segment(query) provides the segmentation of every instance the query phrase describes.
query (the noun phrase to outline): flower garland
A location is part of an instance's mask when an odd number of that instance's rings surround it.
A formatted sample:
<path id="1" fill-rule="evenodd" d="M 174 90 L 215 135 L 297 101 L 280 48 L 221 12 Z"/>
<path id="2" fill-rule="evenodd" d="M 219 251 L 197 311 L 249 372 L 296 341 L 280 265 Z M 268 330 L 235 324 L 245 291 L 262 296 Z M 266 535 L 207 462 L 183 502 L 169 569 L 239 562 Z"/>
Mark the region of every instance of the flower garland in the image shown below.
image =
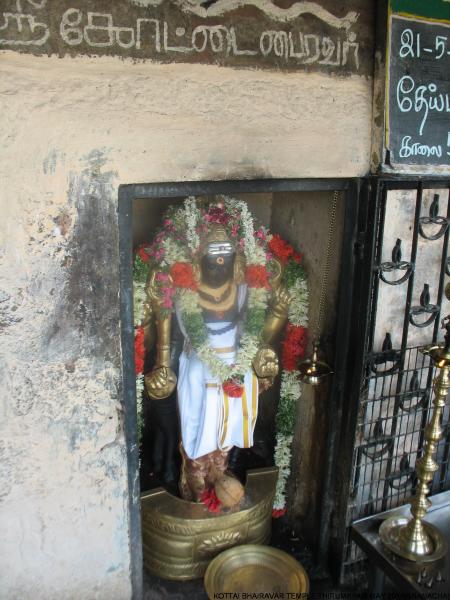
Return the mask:
<path id="1" fill-rule="evenodd" d="M 162 314 L 171 314 L 175 309 L 175 302 L 179 307 L 182 321 L 191 345 L 213 375 L 221 381 L 225 391 L 231 396 L 238 397 L 242 395 L 244 374 L 252 368 L 252 363 L 260 347 L 260 334 L 264 327 L 271 287 L 271 280 L 276 272 L 275 259 L 283 265 L 282 283 L 293 298 L 289 306 L 288 320 L 281 358 L 282 367 L 280 397 L 276 420 L 276 444 L 274 458 L 279 473 L 274 504 L 274 515 L 279 516 L 285 509 L 285 490 L 290 470 L 291 454 L 296 406 L 301 394 L 301 386 L 296 369 L 299 359 L 304 356 L 307 340 L 308 290 L 306 276 L 301 264 L 301 255 L 295 252 L 294 248 L 278 235 L 271 235 L 265 227 L 255 228 L 253 218 L 245 202 L 224 196 L 220 203 L 199 207 L 193 197 L 187 198 L 182 207 L 170 207 L 163 220 L 163 227 L 156 235 L 151 245 L 143 245 L 137 249 L 134 262 L 134 289 L 136 372 L 138 401 L 142 398 L 144 351 L 142 326 L 145 297 L 145 285 L 149 271 L 156 271 L 155 281 L 161 300 Z M 201 243 L 213 223 L 223 225 L 238 251 L 246 257 L 245 280 L 248 286 L 247 307 L 235 363 L 231 365 L 224 362 L 210 347 L 209 338 L 196 291 L 198 284 L 192 264 L 200 255 Z M 143 424 L 140 416 L 138 423 Z"/>

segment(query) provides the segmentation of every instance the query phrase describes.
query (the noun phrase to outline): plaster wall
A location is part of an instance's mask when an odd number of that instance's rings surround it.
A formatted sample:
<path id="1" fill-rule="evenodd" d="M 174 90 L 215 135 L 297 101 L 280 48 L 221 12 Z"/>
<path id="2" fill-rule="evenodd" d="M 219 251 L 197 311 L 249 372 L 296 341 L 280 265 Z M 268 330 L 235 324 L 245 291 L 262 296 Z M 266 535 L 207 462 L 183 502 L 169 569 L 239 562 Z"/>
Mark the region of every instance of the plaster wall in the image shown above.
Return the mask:
<path id="1" fill-rule="evenodd" d="M 0 56 L 0 97 L 2 118 L 0 125 L 1 252 L 0 321 L 2 336 L 0 355 L 0 503 L 2 534 L 0 541 L 0 597 L 6 599 L 125 599 L 131 596 L 127 472 L 121 392 L 117 206 L 117 188 L 122 183 L 265 177 L 352 177 L 366 174 L 369 166 L 371 118 L 371 79 L 355 76 L 340 78 L 319 74 L 263 72 L 196 65 L 158 65 L 111 58 L 41 58 L 4 51 Z"/>

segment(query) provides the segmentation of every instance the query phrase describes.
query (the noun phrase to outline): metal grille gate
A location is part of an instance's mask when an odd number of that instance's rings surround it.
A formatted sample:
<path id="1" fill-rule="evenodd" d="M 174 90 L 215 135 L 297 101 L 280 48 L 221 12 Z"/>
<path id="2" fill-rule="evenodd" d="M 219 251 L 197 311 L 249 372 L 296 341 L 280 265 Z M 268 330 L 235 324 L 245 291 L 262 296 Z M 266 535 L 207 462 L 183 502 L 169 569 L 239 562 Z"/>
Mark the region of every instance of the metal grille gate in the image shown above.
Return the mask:
<path id="1" fill-rule="evenodd" d="M 364 348 L 360 373 L 358 410 L 354 417 L 355 432 L 351 462 L 349 489 L 346 494 L 345 529 L 341 573 L 341 582 L 357 583 L 366 571 L 364 556 L 349 540 L 349 526 L 356 519 L 383 511 L 405 503 L 415 490 L 415 464 L 422 451 L 424 429 L 429 415 L 433 369 L 428 358 L 419 351 L 420 347 L 441 340 L 440 319 L 450 312 L 450 305 L 444 295 L 446 276 L 450 276 L 450 258 L 448 252 L 450 213 L 450 181 L 436 181 L 374 180 L 375 193 L 368 194 L 371 231 L 367 232 L 365 243 L 371 238 L 362 268 L 370 270 L 367 275 L 369 305 L 365 310 Z M 438 461 L 441 466 L 431 486 L 431 494 L 450 488 L 450 442 L 449 405 L 444 412 L 444 436 L 438 447 Z"/>

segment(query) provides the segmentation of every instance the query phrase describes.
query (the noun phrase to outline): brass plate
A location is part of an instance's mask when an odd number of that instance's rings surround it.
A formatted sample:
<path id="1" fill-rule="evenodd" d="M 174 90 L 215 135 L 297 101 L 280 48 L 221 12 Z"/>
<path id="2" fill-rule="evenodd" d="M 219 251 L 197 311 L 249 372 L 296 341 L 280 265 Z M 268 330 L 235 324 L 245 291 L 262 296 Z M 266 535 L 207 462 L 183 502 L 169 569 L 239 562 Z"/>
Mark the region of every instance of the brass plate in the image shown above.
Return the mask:
<path id="1" fill-rule="evenodd" d="M 218 593 L 247 593 L 251 594 L 276 592 L 281 593 L 307 593 L 309 589 L 309 579 L 302 565 L 287 553 L 278 549 L 266 546 L 251 544 L 247 544 L 231 548 L 218 555 L 209 565 L 205 574 L 204 583 L 208 597 L 212 600 Z"/>
<path id="2" fill-rule="evenodd" d="M 399 546 L 398 540 L 401 529 L 411 520 L 406 517 L 393 517 L 385 520 L 381 525 L 379 529 L 379 535 L 382 542 L 389 550 L 402 557 L 415 562 L 426 563 L 430 563 L 438 560 L 446 554 L 447 550 L 447 545 L 445 540 L 439 530 L 433 525 L 423 520 L 424 527 L 433 542 L 433 553 L 426 555 L 416 555 Z"/>

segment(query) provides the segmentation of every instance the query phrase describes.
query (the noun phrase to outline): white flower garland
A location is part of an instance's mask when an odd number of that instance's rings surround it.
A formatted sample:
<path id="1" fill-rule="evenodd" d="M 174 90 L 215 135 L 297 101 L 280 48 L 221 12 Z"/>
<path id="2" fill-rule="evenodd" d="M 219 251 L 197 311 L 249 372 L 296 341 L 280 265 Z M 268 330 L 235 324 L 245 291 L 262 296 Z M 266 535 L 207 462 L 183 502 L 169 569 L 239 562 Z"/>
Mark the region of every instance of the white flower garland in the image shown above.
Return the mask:
<path id="1" fill-rule="evenodd" d="M 274 453 L 274 461 L 279 470 L 279 474 L 277 482 L 273 507 L 276 510 L 284 510 L 286 505 L 286 489 L 287 483 L 291 470 L 291 451 L 293 439 L 293 435 L 286 435 L 279 431 L 276 435 L 276 441 Z M 303 279 L 297 279 L 291 289 L 292 299 L 288 311 L 288 322 L 294 326 L 307 327 L 308 321 L 309 294 L 307 281 Z M 296 406 L 300 400 L 302 392 L 302 384 L 299 379 L 297 371 L 283 371 L 281 377 L 279 409 L 286 405 L 292 404 Z"/>
<path id="2" fill-rule="evenodd" d="M 165 253 L 164 259 L 162 261 L 163 264 L 170 266 L 175 263 L 180 262 L 186 262 L 188 259 L 187 255 L 181 247 L 180 249 L 180 245 L 175 243 L 169 236 L 163 242 Z"/>
<path id="3" fill-rule="evenodd" d="M 205 364 L 213 376 L 218 378 L 222 383 L 230 379 L 238 377 L 243 377 L 252 367 L 252 363 L 259 349 L 260 345 L 259 338 L 248 333 L 244 333 L 241 338 L 239 348 L 237 352 L 235 363 L 231 366 L 222 360 L 209 343 L 204 343 L 199 347 L 194 349 L 199 357 Z M 180 290 L 178 296 L 180 304 L 182 318 L 185 323 L 191 315 L 202 314 L 198 294 L 189 290 Z M 265 310 L 267 307 L 267 292 L 265 296 L 266 301 L 264 303 L 264 295 L 259 293 L 254 294 L 255 289 L 251 287 L 248 291 L 249 304 L 253 305 L 253 297 L 255 297 L 257 303 Z"/>
<path id="4" fill-rule="evenodd" d="M 291 289 L 291 294 L 292 298 L 288 310 L 288 319 L 291 324 L 297 326 L 307 327 L 308 323 L 309 294 L 307 281 L 303 279 L 297 279 Z"/>
<path id="5" fill-rule="evenodd" d="M 133 300 L 134 322 L 135 327 L 139 327 L 144 317 L 144 305 L 147 300 L 146 290 L 145 283 L 137 282 L 133 282 Z"/>
<path id="6" fill-rule="evenodd" d="M 291 447 L 293 439 L 293 435 L 289 435 L 287 436 L 277 432 L 276 439 L 276 444 L 274 454 L 274 461 L 279 470 L 273 507 L 276 510 L 283 510 L 286 505 L 285 491 L 288 479 L 291 471 L 290 467 L 291 463 Z"/>
<path id="7" fill-rule="evenodd" d="M 185 199 L 184 206 L 185 211 L 186 235 L 189 249 L 191 250 L 192 254 L 196 253 L 200 245 L 200 239 L 196 231 L 197 225 L 201 215 L 200 211 L 197 207 L 195 198 L 191 196 Z"/>

